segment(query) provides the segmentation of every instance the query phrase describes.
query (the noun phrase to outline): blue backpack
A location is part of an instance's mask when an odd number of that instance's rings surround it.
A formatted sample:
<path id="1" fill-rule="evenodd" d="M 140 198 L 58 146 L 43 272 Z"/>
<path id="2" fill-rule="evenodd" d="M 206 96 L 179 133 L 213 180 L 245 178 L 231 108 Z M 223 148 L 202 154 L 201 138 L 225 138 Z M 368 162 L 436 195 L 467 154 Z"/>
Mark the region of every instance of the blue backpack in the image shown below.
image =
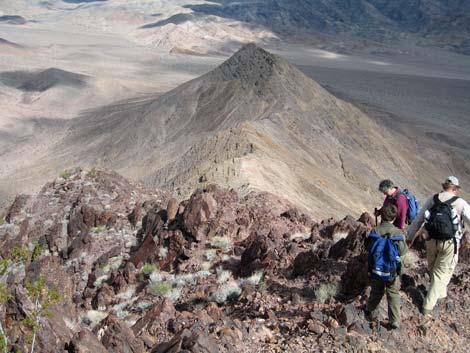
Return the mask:
<path id="1" fill-rule="evenodd" d="M 417 215 L 418 213 L 419 208 L 419 204 L 417 199 L 415 195 L 411 193 L 408 189 L 403 189 L 400 193 L 406 196 L 406 197 L 408 201 L 407 220 L 406 218 L 408 224 L 412 224 L 411 223 Z"/>
<path id="2" fill-rule="evenodd" d="M 402 241 L 404 240 L 402 236 L 396 236 L 392 237 L 388 233 L 383 236 L 371 231 L 369 238 L 375 241 L 371 247 L 368 254 L 368 259 L 369 271 L 373 279 L 375 279 L 387 282 L 392 281 L 399 272 L 401 264 L 401 261 L 398 249 L 396 245 L 393 241 Z"/>

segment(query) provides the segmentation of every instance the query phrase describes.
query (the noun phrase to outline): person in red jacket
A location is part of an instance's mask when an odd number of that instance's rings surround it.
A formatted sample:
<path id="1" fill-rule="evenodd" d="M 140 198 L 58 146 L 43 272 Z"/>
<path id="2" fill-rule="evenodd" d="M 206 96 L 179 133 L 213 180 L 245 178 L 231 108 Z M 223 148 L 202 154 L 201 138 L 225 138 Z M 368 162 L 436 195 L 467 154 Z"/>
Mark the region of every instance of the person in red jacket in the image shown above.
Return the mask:
<path id="1" fill-rule="evenodd" d="M 376 209 L 375 214 L 377 216 L 381 215 L 381 212 L 384 207 L 390 204 L 396 205 L 397 209 L 397 217 L 392 224 L 403 231 L 405 227 L 408 208 L 408 200 L 406 196 L 401 192 L 399 187 L 395 185 L 391 180 L 385 179 L 380 182 L 378 190 L 386 196 L 383 203 L 382 207 L 380 209 Z"/>

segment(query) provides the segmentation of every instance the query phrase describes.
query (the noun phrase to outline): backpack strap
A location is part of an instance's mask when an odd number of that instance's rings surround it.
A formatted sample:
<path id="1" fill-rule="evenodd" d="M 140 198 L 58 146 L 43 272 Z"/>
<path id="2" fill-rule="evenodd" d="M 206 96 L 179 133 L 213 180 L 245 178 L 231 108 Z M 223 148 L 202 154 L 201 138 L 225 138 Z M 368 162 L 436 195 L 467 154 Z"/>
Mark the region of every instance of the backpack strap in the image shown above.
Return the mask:
<path id="1" fill-rule="evenodd" d="M 455 196 L 450 199 L 444 202 L 447 204 L 450 205 L 458 199 L 460 198 L 457 196 Z"/>
<path id="2" fill-rule="evenodd" d="M 395 241 L 404 241 L 404 237 L 401 235 L 397 236 L 390 237 L 390 240 Z"/>
<path id="3" fill-rule="evenodd" d="M 376 240 L 380 238 L 381 236 L 374 231 L 373 231 L 369 234 L 368 238 Z"/>

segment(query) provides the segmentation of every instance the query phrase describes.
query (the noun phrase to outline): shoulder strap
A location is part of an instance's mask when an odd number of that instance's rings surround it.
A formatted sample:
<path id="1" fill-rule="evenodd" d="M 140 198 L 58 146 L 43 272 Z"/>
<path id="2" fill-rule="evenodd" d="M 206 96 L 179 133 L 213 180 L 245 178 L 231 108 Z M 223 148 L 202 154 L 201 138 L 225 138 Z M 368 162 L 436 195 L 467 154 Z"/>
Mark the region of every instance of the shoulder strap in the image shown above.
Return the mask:
<path id="1" fill-rule="evenodd" d="M 401 235 L 397 236 L 394 236 L 390 238 L 390 240 L 395 241 L 404 241 L 404 237 Z"/>
<path id="2" fill-rule="evenodd" d="M 444 202 L 447 204 L 450 205 L 458 199 L 460 198 L 457 196 L 455 196 L 450 199 Z"/>
<path id="3" fill-rule="evenodd" d="M 381 236 L 374 231 L 372 231 L 369 235 L 368 237 L 372 239 L 379 239 Z"/>
<path id="4" fill-rule="evenodd" d="M 406 198 L 406 196 L 402 190 L 400 190 L 396 192 L 393 196 L 393 197 L 396 201 L 400 195 L 404 195 Z"/>
<path id="5" fill-rule="evenodd" d="M 435 194 L 433 197 L 433 200 L 434 204 L 438 204 L 442 202 L 440 201 L 439 197 L 439 194 Z"/>

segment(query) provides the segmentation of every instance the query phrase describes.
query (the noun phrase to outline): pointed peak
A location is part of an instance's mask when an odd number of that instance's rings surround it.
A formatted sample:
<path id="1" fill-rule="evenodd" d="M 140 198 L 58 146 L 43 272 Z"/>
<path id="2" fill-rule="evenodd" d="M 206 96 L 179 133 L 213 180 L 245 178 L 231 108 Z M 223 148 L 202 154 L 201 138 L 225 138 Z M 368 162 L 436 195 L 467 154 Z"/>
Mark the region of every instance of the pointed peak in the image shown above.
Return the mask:
<path id="1" fill-rule="evenodd" d="M 272 77 L 274 72 L 281 71 L 282 59 L 275 55 L 268 52 L 254 44 L 250 43 L 245 45 L 221 65 L 217 70 L 221 71 L 225 79 L 240 79 L 243 83 L 261 85 Z"/>

